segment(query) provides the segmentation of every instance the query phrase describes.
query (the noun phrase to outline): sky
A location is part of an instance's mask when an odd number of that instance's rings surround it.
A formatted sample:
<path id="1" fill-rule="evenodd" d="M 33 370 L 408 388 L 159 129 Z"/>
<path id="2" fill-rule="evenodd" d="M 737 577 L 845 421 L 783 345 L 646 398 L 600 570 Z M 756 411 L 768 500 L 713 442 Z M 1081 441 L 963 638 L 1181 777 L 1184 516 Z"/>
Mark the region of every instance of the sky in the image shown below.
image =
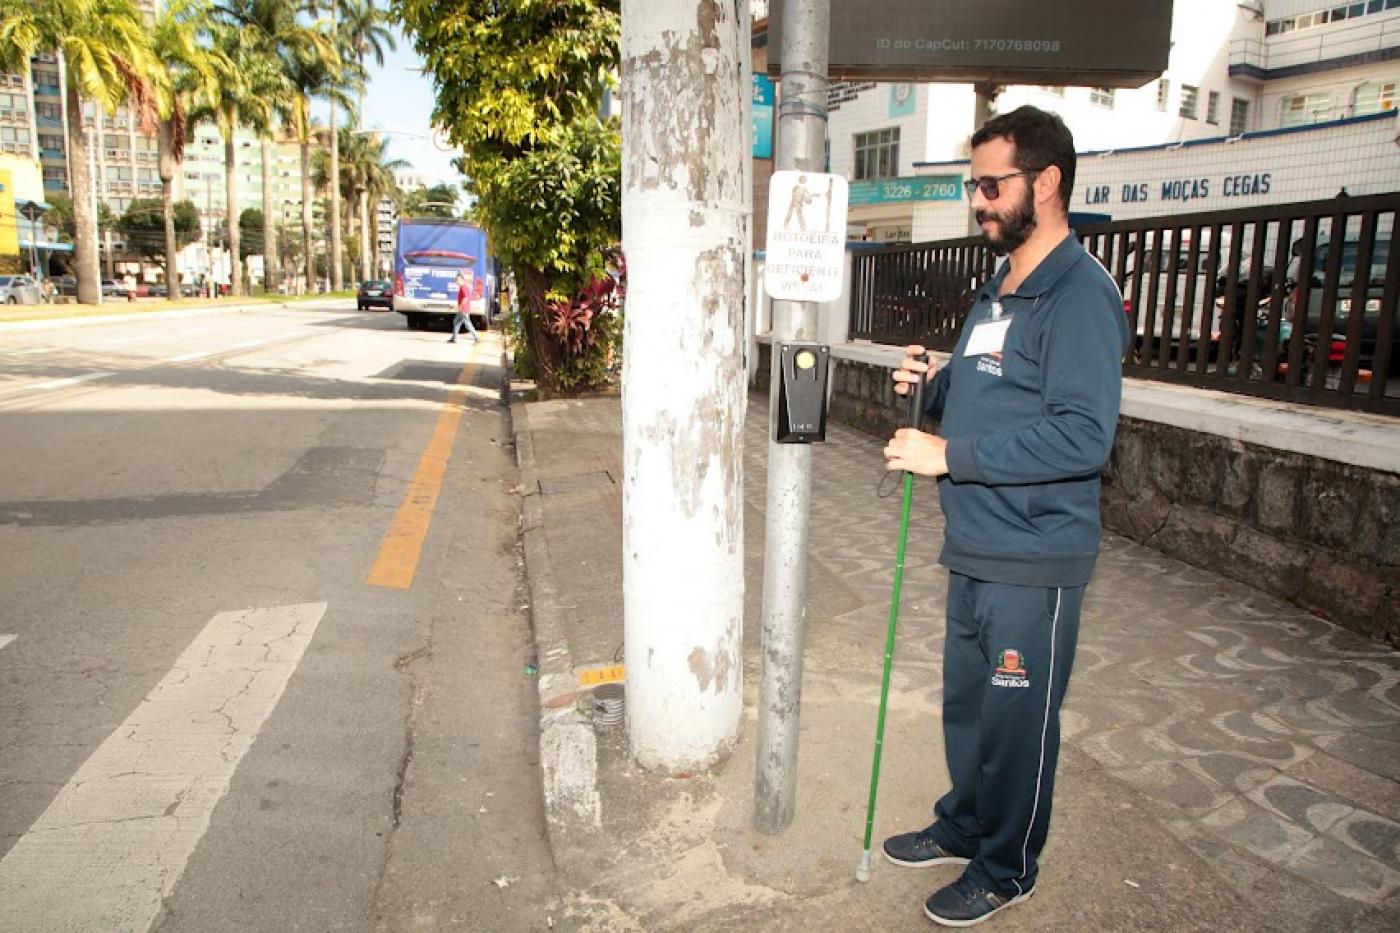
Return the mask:
<path id="1" fill-rule="evenodd" d="M 431 78 L 420 71 L 423 65 L 398 27 L 393 26 L 397 51 L 386 51 L 384 66 L 378 66 L 372 59 L 367 63 L 370 79 L 365 98 L 364 128 L 386 131 L 389 157 L 407 160 L 429 185 L 441 181 L 458 182 L 461 175 L 452 167 L 452 160 L 460 152 L 440 150 L 431 139 L 433 128 L 430 121 L 434 100 L 434 91 Z"/>

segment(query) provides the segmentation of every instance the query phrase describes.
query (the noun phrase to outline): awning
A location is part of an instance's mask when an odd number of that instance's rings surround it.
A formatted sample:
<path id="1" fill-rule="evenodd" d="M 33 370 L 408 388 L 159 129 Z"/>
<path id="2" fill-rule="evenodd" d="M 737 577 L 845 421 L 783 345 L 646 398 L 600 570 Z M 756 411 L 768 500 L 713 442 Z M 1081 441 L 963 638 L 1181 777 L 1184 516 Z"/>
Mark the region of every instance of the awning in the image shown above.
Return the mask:
<path id="1" fill-rule="evenodd" d="M 49 211 L 53 206 L 46 202 L 16 197 L 15 202 L 17 211 L 22 212 L 24 207 L 28 205 L 32 205 L 37 206 L 40 210 Z"/>
<path id="2" fill-rule="evenodd" d="M 70 243 L 54 242 L 43 240 L 39 240 L 33 244 L 34 249 L 61 252 L 73 252 L 74 246 Z M 24 250 L 29 250 L 31 247 L 30 242 L 27 238 L 21 237 L 18 245 Z"/>

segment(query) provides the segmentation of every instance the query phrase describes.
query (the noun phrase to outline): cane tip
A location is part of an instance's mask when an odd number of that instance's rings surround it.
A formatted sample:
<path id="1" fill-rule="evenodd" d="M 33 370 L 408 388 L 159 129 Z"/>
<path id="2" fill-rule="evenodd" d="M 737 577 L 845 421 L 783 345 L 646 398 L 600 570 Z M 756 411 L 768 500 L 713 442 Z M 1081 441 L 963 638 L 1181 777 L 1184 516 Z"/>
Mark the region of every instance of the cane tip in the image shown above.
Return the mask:
<path id="1" fill-rule="evenodd" d="M 870 876 L 870 856 L 869 852 L 865 852 L 862 856 L 859 864 L 856 870 L 856 880 L 863 883 L 869 882 Z"/>

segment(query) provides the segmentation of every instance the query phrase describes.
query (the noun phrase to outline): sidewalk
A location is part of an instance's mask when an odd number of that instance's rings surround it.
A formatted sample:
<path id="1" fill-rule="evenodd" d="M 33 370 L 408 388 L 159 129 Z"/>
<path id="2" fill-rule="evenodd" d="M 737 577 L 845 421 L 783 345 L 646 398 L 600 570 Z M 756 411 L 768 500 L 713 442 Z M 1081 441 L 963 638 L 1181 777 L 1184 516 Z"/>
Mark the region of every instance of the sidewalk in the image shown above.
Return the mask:
<path id="1" fill-rule="evenodd" d="M 1035 899 L 991 921 L 1003 930 L 1392 930 L 1400 927 L 1400 655 L 1235 582 L 1170 560 L 1124 539 L 1109 535 L 1085 607 L 1074 679 L 1065 707 L 1055 813 Z M 578 671 L 621 660 L 621 406 L 616 398 L 512 404 L 523 489 L 526 569 L 540 670 L 541 754 L 551 845 L 572 897 L 568 925 L 595 930 L 932 930 L 920 909 L 924 896 L 956 877 L 956 868 L 910 871 L 876 858 L 869 884 L 857 883 L 900 503 L 898 483 L 889 498 L 878 498 L 882 441 L 835 425 L 815 451 L 801 749 L 796 820 L 784 835 L 768 838 L 752 829 L 767 400 L 754 396 L 746 425 L 746 526 L 745 719 L 735 753 L 712 774 L 665 779 L 640 770 L 627 756 L 625 726 L 594 726 L 575 699 Z M 929 823 L 931 804 L 947 785 L 938 712 L 945 571 L 936 566 L 941 522 L 934 485 L 921 479 L 916 489 L 874 838 Z"/>

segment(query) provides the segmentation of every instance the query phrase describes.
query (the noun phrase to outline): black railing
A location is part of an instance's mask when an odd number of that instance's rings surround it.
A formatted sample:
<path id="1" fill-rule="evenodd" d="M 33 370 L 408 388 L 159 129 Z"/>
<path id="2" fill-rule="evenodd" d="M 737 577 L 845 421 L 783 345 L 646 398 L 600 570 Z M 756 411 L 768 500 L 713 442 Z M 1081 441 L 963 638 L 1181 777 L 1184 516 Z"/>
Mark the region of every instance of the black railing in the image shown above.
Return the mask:
<path id="1" fill-rule="evenodd" d="M 851 337 L 896 345 L 919 343 L 935 349 L 950 350 L 956 342 L 960 328 L 970 306 L 975 286 L 993 273 L 995 257 L 980 236 L 932 243 L 895 245 L 853 256 Z"/>
<path id="2" fill-rule="evenodd" d="M 1121 287 L 1134 338 L 1125 360 L 1125 374 L 1275 399 L 1400 415 L 1400 323 L 1396 322 L 1400 275 L 1400 251 L 1391 248 L 1400 193 L 1115 222 L 1080 226 L 1079 236 Z M 993 258 L 978 238 L 885 248 L 855 257 L 850 335 L 892 345 L 916 341 L 944 351 L 952 348 L 976 287 L 993 269 Z"/>

